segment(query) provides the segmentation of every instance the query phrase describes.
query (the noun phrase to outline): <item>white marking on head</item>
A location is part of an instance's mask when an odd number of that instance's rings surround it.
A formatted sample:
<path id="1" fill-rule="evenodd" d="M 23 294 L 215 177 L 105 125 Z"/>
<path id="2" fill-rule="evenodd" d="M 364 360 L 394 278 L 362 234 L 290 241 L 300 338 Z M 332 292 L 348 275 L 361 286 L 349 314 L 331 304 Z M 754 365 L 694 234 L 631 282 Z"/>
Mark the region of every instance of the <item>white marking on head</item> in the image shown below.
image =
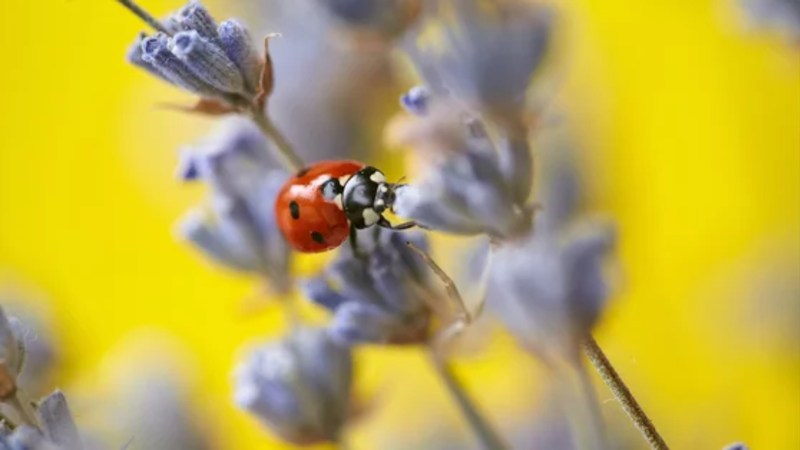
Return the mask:
<path id="1" fill-rule="evenodd" d="M 342 199 L 342 195 L 340 194 L 339 194 L 334 197 L 333 201 L 337 207 L 341 210 L 344 210 L 343 205 Z"/>
<path id="2" fill-rule="evenodd" d="M 363 218 L 365 226 L 371 226 L 378 222 L 381 216 L 371 208 L 363 209 Z"/>
<path id="3" fill-rule="evenodd" d="M 385 204 L 385 203 L 383 199 L 379 199 L 375 201 L 375 206 L 380 207 L 384 206 Z"/>
<path id="4" fill-rule="evenodd" d="M 344 175 L 338 178 L 341 186 L 344 187 L 348 180 L 350 179 L 351 175 Z"/>
<path id="5" fill-rule="evenodd" d="M 379 171 L 375 171 L 370 177 L 371 178 L 369 179 L 378 184 L 387 182 L 386 181 L 386 177 L 383 173 Z"/>

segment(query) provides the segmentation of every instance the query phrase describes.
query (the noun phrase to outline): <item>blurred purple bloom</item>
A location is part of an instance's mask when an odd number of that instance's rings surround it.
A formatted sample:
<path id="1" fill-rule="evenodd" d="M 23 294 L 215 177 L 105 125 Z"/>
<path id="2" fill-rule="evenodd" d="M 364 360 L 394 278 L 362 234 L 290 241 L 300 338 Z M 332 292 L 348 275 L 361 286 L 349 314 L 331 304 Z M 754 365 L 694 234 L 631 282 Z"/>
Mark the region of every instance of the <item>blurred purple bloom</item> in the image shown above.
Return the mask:
<path id="1" fill-rule="evenodd" d="M 179 175 L 187 181 L 202 180 L 212 189 L 207 207 L 192 209 L 182 221 L 180 232 L 183 237 L 192 242 L 217 262 L 239 271 L 254 273 L 267 278 L 277 292 L 286 292 L 289 288 L 291 279 L 288 272 L 290 251 L 277 225 L 274 215 L 274 200 L 288 175 L 276 165 L 269 151 L 269 144 L 256 127 L 247 119 L 234 115 L 225 121 L 210 139 L 199 146 L 184 151 Z"/>
<path id="2" fill-rule="evenodd" d="M 741 443 L 735 443 L 727 446 L 722 450 L 748 450 L 748 448 L 745 444 Z"/>
<path id="3" fill-rule="evenodd" d="M 39 404 L 37 410 L 42 427 L 46 438 L 60 449 L 67 450 L 80 450 L 84 447 L 79 434 L 65 397 L 61 391 L 57 391 L 44 398 Z"/>
<path id="4" fill-rule="evenodd" d="M 261 2 L 252 7 L 252 15 L 262 21 L 257 29 L 280 31 L 284 38 L 269 48 L 275 71 L 275 90 L 269 101 L 269 115 L 306 162 L 346 158 L 365 160 L 370 153 L 381 146 L 379 136 L 375 136 L 374 129 L 386 122 L 392 112 L 384 106 L 396 99 L 398 88 L 389 48 L 375 51 L 361 52 L 342 46 L 335 36 L 337 22 L 320 8 L 306 2 L 286 2 L 273 0 Z"/>
<path id="5" fill-rule="evenodd" d="M 430 92 L 425 86 L 415 86 L 406 93 L 401 96 L 401 105 L 409 112 L 416 115 L 423 116 L 427 111 L 430 98 Z"/>
<path id="6" fill-rule="evenodd" d="M 418 179 L 397 191 L 395 210 L 399 216 L 415 220 L 426 227 L 451 233 L 467 235 L 486 234 L 494 237 L 505 238 L 523 234 L 530 228 L 532 212 L 527 202 L 533 180 L 530 149 L 526 140 L 504 139 L 497 150 L 485 136 L 470 136 L 469 130 L 459 118 L 457 110 L 441 104 L 433 105 L 429 114 L 416 120 L 404 133 L 412 137 L 407 139 L 420 152 L 434 153 L 440 159 L 431 161 L 430 166 Z M 433 149 L 425 149 L 426 145 L 434 145 Z"/>
<path id="7" fill-rule="evenodd" d="M 209 423 L 204 423 L 195 409 L 197 405 L 189 399 L 190 392 L 186 385 L 186 381 L 167 369 L 162 374 L 163 367 L 149 369 L 135 374 L 124 382 L 119 401 L 121 408 L 112 415 L 117 427 L 122 430 L 121 435 L 133 437 L 130 449 L 156 449 L 209 450 L 215 447 L 211 438 L 212 434 Z"/>
<path id="8" fill-rule="evenodd" d="M 767 28 L 772 28 L 783 31 L 789 34 L 790 38 L 796 41 L 800 40 L 800 1 L 796 0 L 738 0 L 750 18 L 756 25 Z"/>
<path id="9" fill-rule="evenodd" d="M 517 126 L 525 106 L 526 92 L 537 69 L 541 66 L 550 44 L 553 18 L 551 10 L 535 3 L 519 0 L 489 3 L 476 0 L 444 0 L 439 15 L 429 17 L 430 25 L 443 27 L 444 50 L 438 45 L 427 47 L 419 44 L 419 36 L 414 36 L 405 47 L 415 63 L 425 83 L 439 96 L 452 95 L 468 104 L 472 108 L 499 120 L 501 125 Z"/>
<path id="10" fill-rule="evenodd" d="M 350 349 L 331 340 L 326 329 L 299 328 L 283 339 L 255 349 L 236 370 L 235 403 L 257 417 L 278 436 L 287 441 L 296 444 L 332 443 L 337 441 L 350 415 L 353 368 L 353 363 Z"/>
<path id="11" fill-rule="evenodd" d="M 595 325 L 610 296 L 610 287 L 605 271 L 607 258 L 616 243 L 615 228 L 607 224 L 587 223 L 562 239 L 550 233 L 535 233 L 519 241 L 507 242 L 497 248 L 493 254 L 487 298 L 491 309 L 526 347 L 546 356 L 559 355 L 574 358 L 580 341 Z"/>
<path id="12" fill-rule="evenodd" d="M 307 281 L 302 288 L 311 300 L 333 312 L 330 332 L 337 341 L 348 344 L 369 343 L 394 344 L 413 344 L 428 340 L 432 311 L 430 306 L 443 297 L 438 286 L 434 286 L 431 274 L 425 262 L 406 243 L 411 242 L 418 248 L 427 251 L 428 243 L 422 231 L 407 231 L 399 232 L 380 230 L 377 239 L 373 235 L 377 230 L 370 229 L 360 232 L 358 239 L 359 249 L 369 256 L 364 258 L 355 256 L 348 245 L 340 249 L 335 260 L 327 267 L 324 275 Z"/>
<path id="13" fill-rule="evenodd" d="M 422 0 L 317 0 L 321 5 L 334 17 L 348 27 L 356 31 L 370 32 L 376 36 L 386 39 L 392 39 L 403 34 L 417 19 L 422 9 Z"/>

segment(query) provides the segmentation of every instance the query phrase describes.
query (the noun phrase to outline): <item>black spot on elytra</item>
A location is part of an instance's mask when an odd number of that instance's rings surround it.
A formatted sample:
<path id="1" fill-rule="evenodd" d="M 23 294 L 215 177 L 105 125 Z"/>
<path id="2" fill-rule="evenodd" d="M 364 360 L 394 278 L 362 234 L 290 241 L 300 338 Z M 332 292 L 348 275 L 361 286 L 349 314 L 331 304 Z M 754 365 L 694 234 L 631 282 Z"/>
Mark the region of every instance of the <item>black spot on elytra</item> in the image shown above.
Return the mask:
<path id="1" fill-rule="evenodd" d="M 296 178 L 300 178 L 307 174 L 310 170 L 310 167 L 306 167 L 301 169 L 295 174 Z"/>
<path id="2" fill-rule="evenodd" d="M 315 231 L 311 233 L 311 238 L 317 243 L 322 244 L 326 244 L 325 239 L 323 235 L 320 233 Z"/>
<path id="3" fill-rule="evenodd" d="M 298 203 L 295 201 L 291 201 L 289 205 L 291 216 L 294 220 L 298 220 L 300 216 L 300 211 Z"/>

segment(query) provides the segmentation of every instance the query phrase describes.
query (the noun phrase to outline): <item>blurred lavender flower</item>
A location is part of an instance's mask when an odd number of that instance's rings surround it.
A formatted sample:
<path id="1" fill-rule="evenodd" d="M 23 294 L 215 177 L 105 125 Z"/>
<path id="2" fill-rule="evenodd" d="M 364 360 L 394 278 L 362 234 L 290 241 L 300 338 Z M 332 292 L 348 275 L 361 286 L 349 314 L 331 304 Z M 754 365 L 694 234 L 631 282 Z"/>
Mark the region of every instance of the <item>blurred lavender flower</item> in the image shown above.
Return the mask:
<path id="1" fill-rule="evenodd" d="M 374 130 L 385 123 L 393 111 L 385 106 L 391 103 L 397 92 L 397 78 L 389 47 L 375 51 L 359 52 L 341 45 L 333 36 L 339 24 L 332 16 L 312 2 L 271 0 L 249 5 L 252 16 L 263 22 L 257 22 L 258 29 L 279 30 L 286 38 L 269 50 L 274 64 L 276 88 L 269 100 L 270 116 L 306 162 L 346 158 L 366 160 L 369 153 L 380 146 L 380 136 L 375 135 Z M 384 2 L 373 2 L 378 6 Z"/>
<path id="2" fill-rule="evenodd" d="M 269 280 L 275 292 L 284 293 L 290 289 L 289 260 L 289 248 L 277 226 L 274 215 L 274 200 L 288 175 L 277 167 L 269 151 L 269 144 L 254 124 L 241 116 L 234 116 L 225 120 L 207 142 L 195 147 L 184 150 L 179 174 L 185 181 L 202 180 L 210 186 L 211 192 L 209 209 L 196 208 L 190 211 L 183 220 L 180 227 L 180 233 L 184 239 L 191 241 L 212 259 L 235 270 L 257 274 Z"/>
<path id="3" fill-rule="evenodd" d="M 277 435 L 288 442 L 300 445 L 326 442 L 333 443 L 338 442 L 350 416 L 353 363 L 350 349 L 331 340 L 326 329 L 298 328 L 283 339 L 255 349 L 236 371 L 235 403 L 256 416 Z"/>
<path id="4" fill-rule="evenodd" d="M 428 89 L 424 86 L 415 86 L 406 93 L 401 96 L 401 105 L 409 112 L 416 115 L 423 116 L 427 111 L 431 95 Z"/>
<path id="5" fill-rule="evenodd" d="M 403 34 L 415 21 L 420 15 L 422 8 L 422 0 L 318 0 L 322 7 L 326 9 L 329 13 L 362 39 L 375 39 L 381 41 L 389 41 Z"/>
<path id="6" fill-rule="evenodd" d="M 61 391 L 56 391 L 41 401 L 37 408 L 39 419 L 46 439 L 54 444 L 61 450 L 80 450 L 84 448 L 82 441 L 65 397 Z"/>
<path id="7" fill-rule="evenodd" d="M 199 1 L 193 0 L 160 23 L 153 19 L 151 24 L 160 31 L 151 36 L 141 33 L 130 48 L 127 55 L 128 61 L 165 81 L 208 100 L 220 102 L 213 111 L 218 112 L 226 107 L 232 110 L 248 107 L 256 101 L 260 89 L 259 82 L 264 61 L 246 28 L 236 21 L 229 20 L 218 25 L 206 8 Z M 210 107 L 203 112 L 211 112 Z"/>
<path id="8" fill-rule="evenodd" d="M 758 27 L 771 28 L 787 33 L 790 38 L 795 42 L 800 42 L 800 1 L 796 0 L 738 0 L 749 17 Z"/>
<path id="9" fill-rule="evenodd" d="M 207 425 L 197 419 L 196 405 L 190 404 L 185 381 L 171 372 L 163 373 L 157 369 L 146 373 L 138 373 L 126 381 L 121 391 L 120 408 L 113 417 L 116 422 L 116 427 L 124 432 L 123 436 L 133 436 L 133 448 L 153 450 L 208 450 L 214 448 Z"/>
<path id="10" fill-rule="evenodd" d="M 532 162 L 529 145 L 526 139 L 504 139 L 497 150 L 485 135 L 474 135 L 462 121 L 460 113 L 449 102 L 433 101 L 425 117 L 408 117 L 405 123 L 396 123 L 390 138 L 397 144 L 410 146 L 429 159 L 428 167 L 417 180 L 397 190 L 394 210 L 400 216 L 414 220 L 426 227 L 451 233 L 466 235 L 486 234 L 503 239 L 523 234 L 531 227 L 532 208 L 527 202 L 533 181 Z"/>
<path id="11" fill-rule="evenodd" d="M 0 449 L 19 450 L 84 450 L 84 446 L 79 435 L 77 428 L 64 396 L 60 391 L 56 391 L 42 400 L 37 407 L 37 416 L 41 429 L 31 425 L 18 426 L 12 431 L 7 427 L 3 426 L 0 435 Z"/>
<path id="12" fill-rule="evenodd" d="M 551 40 L 553 16 L 552 11 L 541 5 L 522 0 L 511 0 L 499 2 L 483 2 L 479 0 L 442 0 L 438 15 L 428 17 L 428 28 L 423 27 L 419 36 L 412 36 L 405 48 L 417 67 L 425 83 L 438 97 L 452 95 L 467 104 L 469 108 L 487 115 L 504 128 L 518 129 L 525 106 L 526 92 L 534 75 L 542 64 Z M 434 41 L 425 46 L 426 31 L 433 36 Z"/>
<path id="13" fill-rule="evenodd" d="M 46 388 L 45 384 L 48 378 L 52 374 L 57 358 L 55 346 L 41 317 L 35 314 L 28 308 L 15 308 L 12 304 L 8 309 L 14 315 L 9 318 L 9 323 L 20 347 L 24 349 L 24 362 L 18 376 L 17 382 L 19 387 L 33 395 L 43 394 Z M 0 296 L 0 304 L 5 304 L 4 300 Z M 27 299 L 22 299 L 23 303 Z"/>
<path id="14" fill-rule="evenodd" d="M 745 444 L 741 443 L 735 443 L 725 447 L 723 450 L 748 450 L 748 448 Z"/>
<path id="15" fill-rule="evenodd" d="M 425 342 L 429 339 L 433 308 L 444 295 L 434 283 L 429 270 L 422 258 L 407 246 L 407 242 L 426 252 L 429 246 L 424 233 L 417 231 L 395 231 L 371 229 L 362 231 L 358 236 L 360 250 L 369 255 L 367 259 L 355 256 L 349 246 L 340 249 L 335 260 L 326 269 L 325 274 L 307 281 L 302 288 L 311 300 L 333 312 L 330 332 L 336 341 L 347 344 L 370 343 L 393 344 L 415 344 Z M 381 233 L 376 237 L 373 233 Z"/>
<path id="16" fill-rule="evenodd" d="M 580 342 L 596 323 L 610 295 L 608 281 L 605 275 L 605 260 L 615 243 L 615 228 L 609 224 L 588 222 L 562 239 L 552 234 L 537 233 L 499 247 L 494 252 L 487 297 L 490 307 L 526 347 L 542 356 L 557 355 L 574 359 Z"/>

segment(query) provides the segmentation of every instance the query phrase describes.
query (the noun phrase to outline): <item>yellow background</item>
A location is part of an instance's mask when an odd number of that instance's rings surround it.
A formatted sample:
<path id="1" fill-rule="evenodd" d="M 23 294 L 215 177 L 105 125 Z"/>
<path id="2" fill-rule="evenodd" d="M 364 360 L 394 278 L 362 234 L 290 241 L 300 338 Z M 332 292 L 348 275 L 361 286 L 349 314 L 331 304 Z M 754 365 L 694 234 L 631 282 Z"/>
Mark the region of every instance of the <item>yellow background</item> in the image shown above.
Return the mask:
<path id="1" fill-rule="evenodd" d="M 779 346 L 772 320 L 797 313 L 796 302 L 774 302 L 749 281 L 753 269 L 771 274 L 774 261 L 782 254 L 796 261 L 800 223 L 800 53 L 777 37 L 743 33 L 735 10 L 721 1 L 564 1 L 569 70 L 563 102 L 584 151 L 581 163 L 590 173 L 591 209 L 610 213 L 619 220 L 626 284 L 598 332 L 598 339 L 674 448 L 717 448 L 739 439 L 760 450 L 800 449 L 800 367 L 796 346 Z M 186 101 L 190 98 L 126 65 L 123 52 L 142 25 L 111 0 L 0 1 L 3 104 L 0 139 L 0 269 L 43 292 L 64 362 L 60 383 L 88 396 L 112 390 L 122 373 L 170 360 L 192 376 L 196 407 L 205 413 L 220 448 L 255 449 L 273 441 L 251 419 L 231 406 L 230 374 L 238 347 L 251 339 L 280 333 L 275 312 L 244 319 L 237 312 L 238 300 L 252 291 L 253 283 L 213 267 L 173 237 L 173 224 L 185 209 L 201 198 L 201 190 L 178 184 L 174 176 L 177 148 L 200 137 L 213 122 L 156 110 L 159 101 Z M 420 430 L 459 420 L 413 351 L 371 351 L 362 374 L 383 391 L 376 416 L 355 427 L 355 447 L 366 448 L 403 437 L 405 430 Z M 524 407 L 533 363 L 520 363 L 509 373 L 503 369 L 519 357 L 504 338 L 491 344 L 495 353 L 471 358 L 462 368 L 471 389 L 497 422 L 526 424 L 515 417 Z M 150 0 L 145 4 L 159 14 L 179 6 L 177 2 Z M 92 418 L 92 403 L 75 402 L 79 420 Z M 207 2 L 218 18 L 231 12 L 225 1 Z M 169 335 L 173 345 L 149 345 L 148 335 Z M 411 380 L 423 383 L 425 406 L 407 385 Z M 602 405 L 608 416 L 619 416 L 617 405 L 610 401 Z M 772 315 L 751 312 L 772 307 Z"/>

